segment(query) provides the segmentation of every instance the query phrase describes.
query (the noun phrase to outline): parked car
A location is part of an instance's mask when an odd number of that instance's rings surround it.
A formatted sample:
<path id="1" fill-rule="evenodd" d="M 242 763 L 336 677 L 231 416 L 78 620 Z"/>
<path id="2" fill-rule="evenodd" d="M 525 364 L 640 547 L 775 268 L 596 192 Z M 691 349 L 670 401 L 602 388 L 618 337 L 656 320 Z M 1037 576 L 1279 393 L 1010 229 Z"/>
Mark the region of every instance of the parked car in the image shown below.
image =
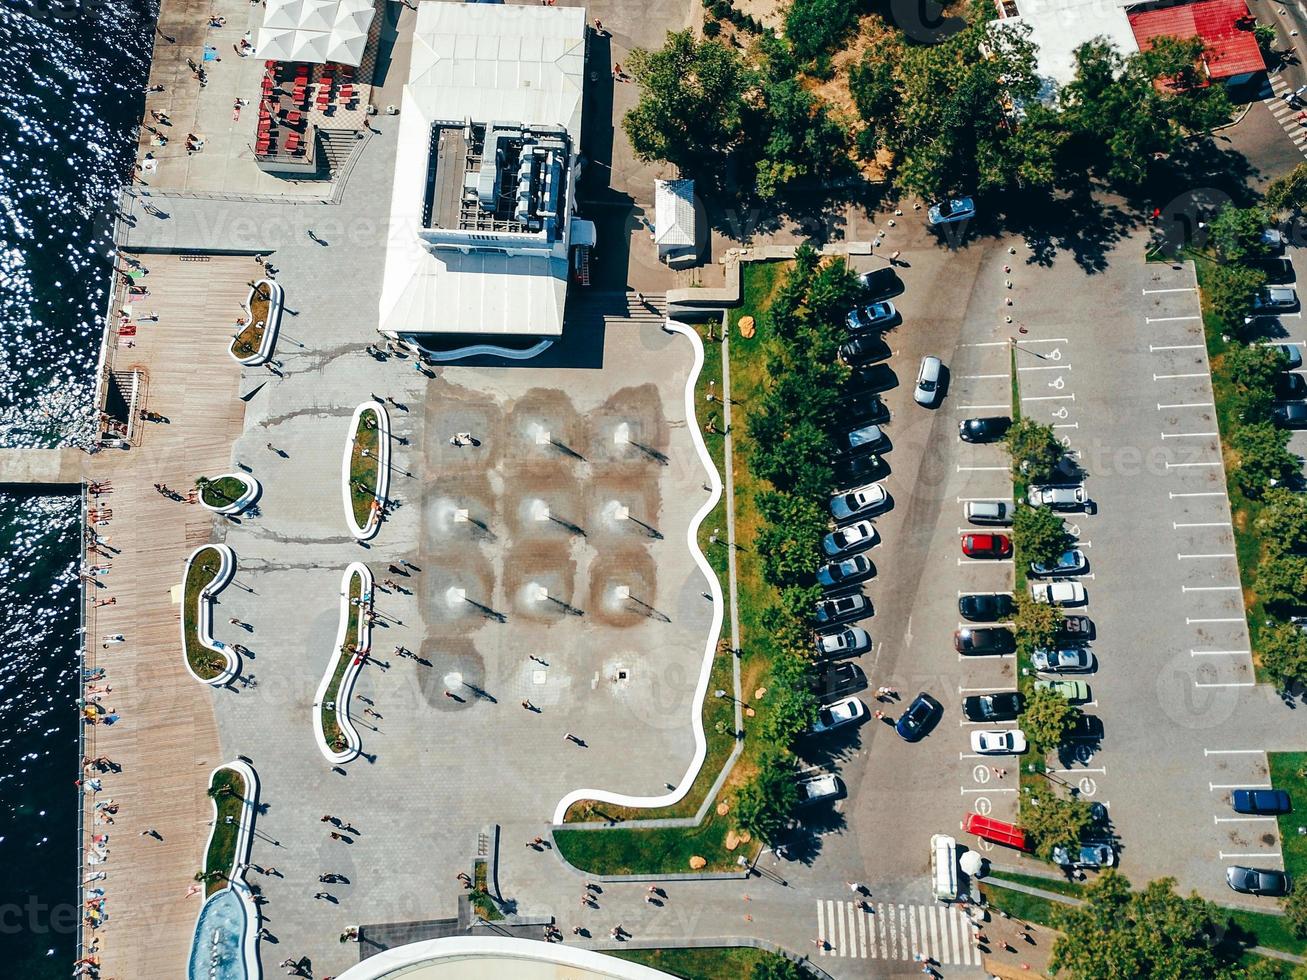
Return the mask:
<path id="1" fill-rule="evenodd" d="M 1009 537 L 1001 534 L 987 534 L 968 534 L 963 536 L 961 540 L 961 549 L 964 555 L 970 558 L 981 559 L 999 559 L 1011 557 L 1012 551 L 1012 545 Z"/>
<path id="2" fill-rule="evenodd" d="M 819 802 L 837 799 L 844 794 L 844 786 L 839 777 L 832 773 L 823 773 L 817 775 L 802 777 L 797 780 L 798 796 L 798 805 L 802 806 Z"/>
<path id="3" fill-rule="evenodd" d="M 1024 705 L 1024 697 L 1018 692 L 1006 691 L 970 696 L 963 699 L 962 705 L 963 713 L 968 720 L 978 722 L 1015 720 L 1019 715 Z"/>
<path id="4" fill-rule="evenodd" d="M 1253 316 L 1262 315 L 1274 315 L 1282 312 L 1298 310 L 1299 302 L 1295 289 L 1288 286 L 1263 286 L 1254 294 L 1251 306 Z"/>
<path id="5" fill-rule="evenodd" d="M 1088 702 L 1092 699 L 1089 686 L 1084 680 L 1058 679 L 1056 680 L 1037 680 L 1034 684 L 1035 689 L 1048 689 L 1059 693 L 1073 704 Z"/>
<path id="6" fill-rule="evenodd" d="M 854 337 L 840 345 L 837 354 L 838 358 L 847 365 L 866 364 L 883 360 L 891 356 L 892 350 L 879 335 L 874 333 Z"/>
<path id="7" fill-rule="evenodd" d="M 886 267 L 862 273 L 859 277 L 864 289 L 871 298 L 878 299 L 898 294 L 903 291 L 903 284 L 896 271 L 893 267 Z"/>
<path id="8" fill-rule="evenodd" d="M 1066 615 L 1057 633 L 1057 642 L 1061 644 L 1081 644 L 1092 641 L 1095 637 L 1095 628 L 1093 622 L 1085 615 Z"/>
<path id="9" fill-rule="evenodd" d="M 1112 843 L 1104 841 L 1089 841 L 1081 843 L 1077 850 L 1067 846 L 1055 847 L 1052 852 L 1052 859 L 1055 864 L 1068 868 L 1083 868 L 1094 869 L 1114 866 L 1116 856 Z"/>
<path id="10" fill-rule="evenodd" d="M 821 734 L 843 726 L 858 722 L 867 715 L 867 707 L 855 696 L 851 696 L 820 707 L 818 711 L 818 718 L 809 731 L 813 734 Z"/>
<path id="11" fill-rule="evenodd" d="M 988 525 L 1008 525 L 1012 523 L 1013 506 L 1007 502 L 994 500 L 966 501 L 963 512 L 970 523 Z"/>
<path id="12" fill-rule="evenodd" d="M 897 311 L 893 303 L 888 301 L 878 301 L 862 307 L 857 307 L 850 311 L 845 320 L 850 330 L 857 331 L 886 326 L 894 321 L 897 316 Z"/>
<path id="13" fill-rule="evenodd" d="M 815 574 L 819 584 L 828 588 L 834 587 L 868 578 L 875 574 L 875 569 L 871 562 L 863 555 L 855 555 L 847 559 L 822 565 Z"/>
<path id="14" fill-rule="evenodd" d="M 1084 508 L 1089 499 L 1083 484 L 1071 486 L 1033 485 L 1028 489 L 1027 502 L 1033 507 L 1046 506 L 1054 510 L 1079 510 Z"/>
<path id="15" fill-rule="evenodd" d="M 1284 357 L 1284 366 L 1283 370 L 1292 371 L 1301 367 L 1303 362 L 1300 344 L 1280 344 L 1275 346 L 1276 350 Z"/>
<path id="16" fill-rule="evenodd" d="M 979 729 L 973 731 L 970 738 L 972 751 L 979 754 L 1021 754 L 1027 750 L 1027 737 L 1018 729 Z"/>
<path id="17" fill-rule="evenodd" d="M 821 655 L 832 658 L 858 655 L 871 647 L 871 637 L 867 631 L 859 627 L 848 627 L 838 632 L 819 634 L 816 640 L 816 648 Z"/>
<path id="18" fill-rule="evenodd" d="M 823 551 L 827 557 L 833 557 L 868 548 L 876 544 L 878 540 L 878 531 L 869 521 L 864 519 L 853 523 L 827 534 L 824 538 L 822 544 Z"/>
<path id="19" fill-rule="evenodd" d="M 1258 869 L 1245 866 L 1229 866 L 1226 871 L 1226 880 L 1229 887 L 1237 892 L 1256 895 L 1281 896 L 1288 894 L 1290 887 L 1290 877 L 1286 872 L 1273 869 Z"/>
<path id="20" fill-rule="evenodd" d="M 1248 261 L 1248 264 L 1265 273 L 1267 285 L 1292 285 L 1296 279 L 1295 271 L 1289 259 L 1282 257 L 1272 257 Z"/>
<path id="21" fill-rule="evenodd" d="M 964 627 L 954 632 L 954 646 L 956 651 L 963 654 L 980 655 L 989 655 L 1009 653 L 1015 651 L 1015 637 L 1012 631 L 1004 627 Z"/>
<path id="22" fill-rule="evenodd" d="M 1290 401 L 1307 399 L 1307 380 L 1301 373 L 1281 372 L 1276 378 L 1273 390 L 1275 399 L 1279 401 Z"/>
<path id="23" fill-rule="evenodd" d="M 965 197 L 951 198 L 929 206 L 927 213 L 927 219 L 929 227 L 937 227 L 942 225 L 963 222 L 976 216 L 976 210 L 974 201 L 970 196 Z"/>
<path id="24" fill-rule="evenodd" d="M 862 392 L 842 396 L 836 410 L 839 419 L 847 424 L 872 422 L 879 423 L 888 421 L 890 414 L 879 395 Z"/>
<path id="25" fill-rule="evenodd" d="M 1068 606 L 1083 605 L 1087 600 L 1087 594 L 1084 586 L 1077 582 L 1057 581 L 1052 583 L 1040 582 L 1030 582 L 1029 587 L 1031 597 L 1037 602 L 1056 605 Z"/>
<path id="26" fill-rule="evenodd" d="M 1002 416 L 1000 417 L 983 417 L 964 419 L 959 424 L 959 436 L 962 441 L 973 443 L 988 443 L 1003 438 L 1011 424 L 1010 418 Z"/>
<path id="27" fill-rule="evenodd" d="M 926 355 L 921 361 L 914 391 L 914 399 L 918 404 L 928 407 L 933 406 L 938 398 L 943 369 L 943 365 L 939 358 L 933 355 Z"/>
<path id="28" fill-rule="evenodd" d="M 1284 427 L 1298 429 L 1307 427 L 1307 402 L 1276 403 L 1272 408 L 1272 417 L 1275 423 Z"/>
<path id="29" fill-rule="evenodd" d="M 856 663 L 849 661 L 838 662 L 830 661 L 818 662 L 811 689 L 823 700 L 835 698 L 865 689 L 868 685 L 865 673 Z"/>
<path id="30" fill-rule="evenodd" d="M 871 615 L 873 610 L 871 601 L 860 592 L 824 599 L 816 604 L 814 618 L 817 626 L 830 626 L 849 621 L 864 618 Z"/>
<path id="31" fill-rule="evenodd" d="M 881 479 L 888 474 L 889 466 L 882 455 L 875 453 L 864 453 L 844 457 L 836 462 L 836 475 L 841 485 L 856 485 Z"/>
<path id="32" fill-rule="evenodd" d="M 890 497 L 882 484 L 870 483 L 832 497 L 828 507 L 836 520 L 842 522 L 856 517 L 879 512 L 887 507 Z"/>
<path id="33" fill-rule="evenodd" d="M 1078 549 L 1073 549 L 1065 552 L 1052 563 L 1030 563 L 1030 573 L 1037 576 L 1048 576 L 1082 574 L 1088 570 L 1088 562 L 1083 552 Z"/>
<path id="34" fill-rule="evenodd" d="M 939 702 L 923 691 L 917 696 L 900 716 L 895 725 L 896 733 L 906 741 L 913 742 L 920 740 L 929 731 L 942 715 L 943 709 Z"/>
<path id="35" fill-rule="evenodd" d="M 1287 243 L 1287 237 L 1283 231 L 1278 228 L 1269 227 L 1262 230 L 1260 238 L 1262 244 L 1267 247 L 1272 254 L 1277 255 L 1282 254 Z"/>
<path id="36" fill-rule="evenodd" d="M 1081 647 L 1068 647 L 1051 649 L 1039 648 L 1031 653 L 1031 665 L 1037 671 L 1055 673 L 1082 672 L 1094 670 L 1094 657 L 1088 649 Z"/>
<path id="37" fill-rule="evenodd" d="M 978 593 L 960 596 L 958 602 L 959 614 L 965 619 L 975 622 L 994 622 L 1009 619 L 1015 612 L 1016 606 L 1012 596 L 1005 593 Z"/>
<path id="38" fill-rule="evenodd" d="M 1235 812 L 1245 814 L 1271 815 L 1291 812 L 1292 807 L 1289 795 L 1286 791 L 1266 788 L 1256 789 L 1236 789 L 1231 793 L 1232 806 Z"/>
<path id="39" fill-rule="evenodd" d="M 863 452 L 883 449 L 889 440 L 879 425 L 869 424 L 848 432 L 846 438 L 849 452 Z"/>
<path id="40" fill-rule="evenodd" d="M 1103 723 L 1099 717 L 1082 713 L 1075 716 L 1065 738 L 1069 740 L 1092 742 L 1102 740 L 1105 731 Z"/>

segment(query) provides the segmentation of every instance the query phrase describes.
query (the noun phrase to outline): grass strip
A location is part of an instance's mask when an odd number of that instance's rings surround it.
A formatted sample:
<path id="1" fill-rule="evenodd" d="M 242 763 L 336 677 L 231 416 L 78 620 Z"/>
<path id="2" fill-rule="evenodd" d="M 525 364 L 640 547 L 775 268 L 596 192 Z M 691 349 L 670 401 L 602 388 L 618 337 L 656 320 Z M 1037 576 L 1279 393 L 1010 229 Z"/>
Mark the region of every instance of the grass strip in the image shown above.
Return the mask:
<path id="1" fill-rule="evenodd" d="M 246 788 L 244 778 L 238 771 L 228 768 L 222 768 L 213 774 L 209 788 L 209 796 L 215 801 L 216 815 L 212 836 L 205 858 L 206 898 L 227 885 L 228 879 L 233 869 Z"/>
<path id="2" fill-rule="evenodd" d="M 644 965 L 687 980 L 741 980 L 750 976 L 758 965 L 784 958 L 768 951 L 750 947 L 712 947 L 708 948 L 674 948 L 609 950 L 605 954 Z"/>
<path id="3" fill-rule="evenodd" d="M 379 449 L 380 429 L 380 419 L 375 409 L 370 408 L 360 413 L 355 431 L 352 436 L 352 446 L 350 468 L 350 484 L 353 515 L 357 526 L 361 528 L 367 527 L 370 521 L 373 504 L 377 499 L 380 471 Z"/>
<path id="4" fill-rule="evenodd" d="M 200 610 L 200 597 L 204 589 L 216 579 L 221 567 L 221 556 L 215 548 L 205 548 L 196 555 L 189 565 L 184 586 L 183 616 L 186 658 L 191 670 L 202 679 L 209 680 L 220 676 L 226 668 L 226 659 L 201 643 L 198 629 Z"/>
<path id="5" fill-rule="evenodd" d="M 249 305 L 251 317 L 231 342 L 231 352 L 238 358 L 244 359 L 253 355 L 261 348 L 271 306 L 271 289 L 267 284 L 261 283 L 253 291 Z"/>
<path id="6" fill-rule="evenodd" d="M 362 598 L 363 575 L 356 571 L 350 576 L 348 614 L 348 625 L 344 634 L 345 644 L 339 649 L 334 672 L 325 692 L 319 713 L 324 737 L 329 747 L 336 751 L 342 751 L 347 743 L 338 722 L 339 712 L 348 709 L 338 703 L 339 688 L 343 677 L 360 645 L 360 622 L 363 608 Z M 355 651 L 348 649 L 352 645 Z"/>
<path id="7" fill-rule="evenodd" d="M 487 884 L 488 880 L 487 864 L 483 861 L 477 861 L 474 868 L 474 884 L 470 896 L 470 901 L 476 913 L 483 919 L 490 921 L 500 920 L 504 918 L 503 914 L 489 893 Z"/>
<path id="8" fill-rule="evenodd" d="M 224 476 L 204 484 L 201 490 L 201 500 L 209 506 L 220 508 L 230 505 L 240 498 L 247 489 L 245 483 L 233 476 Z"/>
<path id="9" fill-rule="evenodd" d="M 554 833 L 554 840 L 561 856 L 575 866 L 595 874 L 616 875 L 684 873 L 691 871 L 691 857 L 703 857 L 706 863 L 700 870 L 706 872 L 738 871 L 737 858 L 742 855 L 752 860 L 760 849 L 755 841 L 730 851 L 726 847 L 726 836 L 732 821 L 710 810 L 700 825 L 688 827 L 635 829 L 620 827 L 591 830 L 557 829 Z"/>

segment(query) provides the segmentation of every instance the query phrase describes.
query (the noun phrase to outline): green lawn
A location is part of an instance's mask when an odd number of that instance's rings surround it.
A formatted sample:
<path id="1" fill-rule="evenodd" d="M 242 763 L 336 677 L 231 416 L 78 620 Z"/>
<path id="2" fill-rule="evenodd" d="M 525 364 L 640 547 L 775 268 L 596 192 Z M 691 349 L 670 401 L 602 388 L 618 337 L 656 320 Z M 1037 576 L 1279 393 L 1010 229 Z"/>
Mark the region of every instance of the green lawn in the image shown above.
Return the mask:
<path id="1" fill-rule="evenodd" d="M 487 885 L 488 879 L 488 873 L 485 861 L 478 860 L 475 865 L 474 872 L 474 885 L 470 896 L 470 900 L 474 910 L 480 917 L 489 921 L 502 920 L 504 917 L 497 904 L 490 896 Z"/>
<path id="2" fill-rule="evenodd" d="M 695 827 L 675 828 L 631 829 L 620 827 L 589 830 L 558 829 L 554 833 L 555 842 L 561 856 L 576 867 L 598 874 L 614 875 L 635 874 L 665 874 L 691 871 L 690 858 L 699 855 L 708 862 L 702 871 L 738 871 L 736 861 L 740 854 L 753 859 L 759 849 L 756 842 L 738 846 L 734 852 L 726 850 L 725 837 L 732 824 L 728 817 L 719 817 L 711 809 L 702 823 Z"/>
<path id="3" fill-rule="evenodd" d="M 1051 878 L 1003 870 L 991 870 L 987 878 L 1009 881 L 1068 896 L 1077 897 L 1083 892 L 1083 886 L 1078 883 L 1069 881 L 1063 877 Z"/>
<path id="4" fill-rule="evenodd" d="M 748 947 L 714 947 L 700 948 L 629 949 L 605 951 L 606 955 L 614 956 L 641 964 L 687 980 L 747 980 L 756 965 L 780 957 L 767 951 Z"/>
<path id="5" fill-rule="evenodd" d="M 226 667 L 226 661 L 222 656 L 206 647 L 200 641 L 198 631 L 199 600 L 202 590 L 217 578 L 221 563 L 221 556 L 215 548 L 204 548 L 190 564 L 184 587 L 183 616 L 186 658 L 191 669 L 201 678 L 207 680 L 218 677 Z"/>
<path id="6" fill-rule="evenodd" d="M 360 644 L 360 619 L 363 606 L 352 601 L 362 597 L 363 575 L 357 572 L 350 576 L 349 590 L 348 625 L 344 635 L 346 643 L 341 647 L 332 678 L 325 691 L 322 706 L 319 713 L 324 737 L 328 745 L 337 751 L 344 749 L 346 743 L 338 722 L 338 711 L 348 711 L 348 705 L 339 705 L 334 709 L 327 709 L 326 704 L 338 702 L 340 683 L 354 656 L 347 648 L 352 644 L 357 648 Z"/>
<path id="7" fill-rule="evenodd" d="M 231 350 L 236 357 L 243 359 L 256 353 L 262 342 L 270 308 L 270 288 L 262 284 L 253 294 L 250 301 L 251 318 L 232 341 Z"/>
<path id="8" fill-rule="evenodd" d="M 210 794 L 216 805 L 217 816 L 211 841 L 205 859 L 204 872 L 220 872 L 222 876 L 206 884 L 206 897 L 227 886 L 227 876 L 231 873 L 235 860 L 240 818 L 246 790 L 244 777 L 231 768 L 221 768 L 213 775 L 210 785 Z"/>
<path id="9" fill-rule="evenodd" d="M 240 480 L 233 476 L 224 476 L 206 483 L 201 491 L 201 498 L 204 503 L 213 507 L 224 507 L 236 501 L 246 490 L 246 485 Z"/>
<path id="10" fill-rule="evenodd" d="M 1061 903 L 998 886 L 981 884 L 983 894 L 990 905 L 1001 910 L 1018 919 L 1046 926 L 1053 926 L 1053 910 L 1062 907 Z"/>
<path id="11" fill-rule="evenodd" d="M 378 414 L 373 408 L 360 413 L 357 427 L 353 435 L 350 471 L 351 500 L 354 518 L 359 527 L 368 527 L 372 505 L 377 498 L 376 491 L 379 485 L 380 465 L 378 456 L 380 432 Z"/>
<path id="12" fill-rule="evenodd" d="M 1268 753 L 1271 783 L 1275 788 L 1284 790 L 1290 794 L 1294 810 L 1288 814 L 1280 815 L 1278 821 L 1285 867 L 1294 880 L 1301 882 L 1303 887 L 1307 887 L 1307 835 L 1299 833 L 1299 828 L 1307 823 L 1304 814 L 1307 808 L 1307 753 Z"/>

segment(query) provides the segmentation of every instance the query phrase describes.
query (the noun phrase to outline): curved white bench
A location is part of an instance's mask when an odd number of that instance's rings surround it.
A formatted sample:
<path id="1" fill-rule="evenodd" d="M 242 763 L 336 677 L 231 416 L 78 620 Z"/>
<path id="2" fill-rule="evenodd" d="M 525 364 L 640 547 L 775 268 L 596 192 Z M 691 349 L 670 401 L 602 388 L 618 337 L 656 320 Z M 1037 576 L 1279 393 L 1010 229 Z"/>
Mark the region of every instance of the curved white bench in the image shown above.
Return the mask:
<path id="1" fill-rule="evenodd" d="M 390 431 L 388 413 L 381 403 L 370 400 L 359 405 L 355 410 L 352 417 L 347 441 L 345 445 L 342 466 L 342 482 L 343 500 L 347 525 L 355 538 L 362 541 L 371 539 L 379 530 L 380 516 L 378 511 L 370 512 L 366 525 L 360 526 L 354 518 L 350 472 L 354 443 L 363 413 L 368 410 L 376 411 L 378 418 L 378 479 L 375 494 L 376 499 L 384 504 L 387 497 L 390 478 Z"/>
<path id="2" fill-rule="evenodd" d="M 242 776 L 245 786 L 232 867 L 226 871 L 228 883 L 226 887 L 237 896 L 245 910 L 245 927 L 241 942 L 246 977 L 253 979 L 261 977 L 257 949 L 260 919 L 258 909 L 244 875 L 248 863 L 259 788 L 258 778 L 253 768 L 240 759 L 214 767 L 209 776 L 209 786 L 219 771 L 229 768 Z M 214 816 L 203 854 L 207 855 L 217 828 L 218 814 L 218 800 L 213 799 Z M 196 926 L 193 930 L 193 941 L 198 938 L 198 928 L 206 905 L 223 891 L 219 890 L 206 899 L 197 915 Z"/>
<path id="3" fill-rule="evenodd" d="M 244 485 L 245 489 L 235 501 L 223 506 L 212 506 L 205 501 L 203 491 L 199 495 L 199 501 L 204 508 L 212 512 L 220 514 L 236 514 L 248 507 L 261 493 L 261 484 L 257 479 L 250 475 L 239 472 L 232 472 L 214 478 L 214 482 L 224 479 L 236 479 Z"/>
<path id="4" fill-rule="evenodd" d="M 205 544 L 194 550 L 187 559 L 182 580 L 183 599 L 185 603 L 185 585 L 192 565 L 198 556 L 209 549 L 217 552 L 221 563 L 218 572 L 212 581 L 202 589 L 198 598 L 198 608 L 194 611 L 197 635 L 202 646 L 223 657 L 225 664 L 224 670 L 210 680 L 198 675 L 191 666 L 187 653 L 186 612 L 184 608 L 179 618 L 183 660 L 186 670 L 197 682 L 219 687 L 229 683 L 237 674 L 240 663 L 238 656 L 229 646 L 214 639 L 212 631 L 213 600 L 229 583 L 234 574 L 235 556 L 231 548 L 224 544 Z"/>
<path id="5" fill-rule="evenodd" d="M 554 340 L 544 339 L 526 349 L 514 349 L 491 344 L 479 344 L 439 351 L 434 351 L 424 347 L 420 348 L 426 356 L 438 362 L 454 361 L 479 356 L 490 356 L 513 360 L 527 360 L 538 356 L 553 345 Z"/>
<path id="6" fill-rule="evenodd" d="M 654 808 L 673 805 L 681 800 L 690 790 L 706 757 L 707 747 L 703 723 L 703 704 L 706 697 L 724 613 L 724 601 L 718 577 L 698 545 L 698 529 L 720 500 L 723 490 L 721 478 L 703 440 L 695 409 L 695 387 L 704 363 L 704 349 L 697 331 L 669 319 L 665 325 L 667 329 L 688 336 L 694 348 L 694 362 L 685 386 L 685 417 L 693 421 L 688 427 L 703 466 L 708 473 L 711 492 L 690 523 L 686 533 L 686 543 L 698 567 L 707 580 L 713 603 L 711 626 L 707 636 L 702 666 L 695 690 L 691 720 L 695 751 L 685 774 L 674 790 L 656 797 L 640 797 L 589 788 L 575 790 L 563 797 L 556 806 L 553 817 L 554 825 L 563 825 L 567 810 L 577 801 L 590 800 L 626 807 Z"/>
<path id="7" fill-rule="evenodd" d="M 284 303 L 283 287 L 273 279 L 261 278 L 251 287 L 244 302 L 244 306 L 248 322 L 254 322 L 251 306 L 256 287 L 268 285 L 270 295 L 268 316 L 259 347 L 254 353 L 243 358 L 238 356 L 229 344 L 229 355 L 239 363 L 246 366 L 256 366 L 267 362 L 271 356 L 279 329 Z"/>
<path id="8" fill-rule="evenodd" d="M 323 755 L 332 765 L 340 765 L 351 761 L 361 753 L 361 738 L 349 715 L 353 687 L 365 655 L 370 651 L 370 627 L 364 613 L 371 603 L 364 603 L 360 610 L 357 651 L 353 654 L 345 650 L 350 611 L 350 585 L 352 577 L 357 574 L 362 577 L 361 596 L 370 596 L 373 590 L 373 578 L 369 568 L 361 562 L 352 562 L 346 567 L 341 581 L 340 620 L 333 653 L 316 691 L 313 704 L 313 725 L 315 741 Z M 345 669 L 336 693 L 334 710 L 337 724 L 346 740 L 346 747 L 338 751 L 327 743 L 322 722 L 322 713 L 325 709 L 326 694 L 341 657 L 349 657 L 351 662 Z"/>

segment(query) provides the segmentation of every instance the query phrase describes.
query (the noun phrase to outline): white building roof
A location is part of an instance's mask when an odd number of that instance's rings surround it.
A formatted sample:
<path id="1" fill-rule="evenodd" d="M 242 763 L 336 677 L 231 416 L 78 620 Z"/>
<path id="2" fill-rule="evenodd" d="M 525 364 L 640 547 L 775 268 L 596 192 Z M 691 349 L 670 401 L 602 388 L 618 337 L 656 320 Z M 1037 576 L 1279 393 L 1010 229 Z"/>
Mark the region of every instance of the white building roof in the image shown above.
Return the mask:
<path id="1" fill-rule="evenodd" d="M 695 245 L 694 181 L 690 179 L 655 180 L 655 242 L 661 246 L 681 247 Z"/>
<path id="2" fill-rule="evenodd" d="M 1047 95 L 1055 97 L 1056 89 L 1075 79 L 1075 50 L 1083 44 L 1100 37 L 1108 41 L 1124 56 L 1139 51 L 1138 46 L 1125 11 L 1141 0 L 1006 0 L 997 0 L 1001 9 L 1015 7 L 1018 15 L 1006 17 L 993 22 L 1000 25 L 1027 23 L 1031 29 L 1031 39 L 1038 47 L 1038 73 L 1046 81 Z"/>
<path id="3" fill-rule="evenodd" d="M 428 248 L 419 238 L 433 122 L 510 121 L 530 125 L 561 125 L 568 130 L 574 155 L 580 140 L 584 70 L 586 10 L 579 7 L 489 5 L 461 3 L 419 3 L 409 78 L 403 92 L 398 134 L 389 241 L 380 304 L 380 330 L 394 332 L 561 335 L 568 274 L 567 239 L 562 237 L 552 254 L 511 255 Z"/>
<path id="4" fill-rule="evenodd" d="M 263 23 L 257 35 L 255 49 L 260 59 L 294 62 L 319 63 L 332 62 L 357 66 L 361 61 L 374 11 L 373 0 L 267 0 Z"/>

